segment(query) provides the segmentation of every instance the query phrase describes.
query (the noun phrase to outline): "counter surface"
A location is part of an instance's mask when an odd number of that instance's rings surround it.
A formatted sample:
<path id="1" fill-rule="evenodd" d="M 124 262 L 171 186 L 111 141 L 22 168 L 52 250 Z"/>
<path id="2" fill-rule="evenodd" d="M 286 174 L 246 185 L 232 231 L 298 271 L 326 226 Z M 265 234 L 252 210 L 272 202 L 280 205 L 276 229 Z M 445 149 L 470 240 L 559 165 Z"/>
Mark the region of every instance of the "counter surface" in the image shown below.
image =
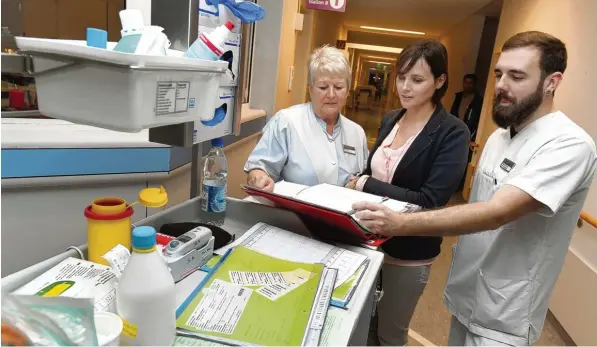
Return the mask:
<path id="1" fill-rule="evenodd" d="M 132 147 L 170 147 L 149 142 L 149 130 L 144 130 L 138 133 L 127 133 L 108 130 L 90 126 L 80 125 L 61 120 L 47 119 L 3 118 L 2 123 L 2 149 L 15 148 L 109 148 Z"/>
<path id="2" fill-rule="evenodd" d="M 345 310 L 330 306 L 326 320 L 328 324 L 332 323 L 328 336 L 322 337 L 321 345 L 354 345 L 361 346 L 366 345 L 370 322 L 373 311 L 377 279 L 384 257 L 383 253 L 370 249 L 354 246 L 336 245 L 366 255 L 369 259 L 369 264 L 354 295 Z M 227 198 L 226 218 L 221 228 L 235 235 L 237 239 L 259 222 L 261 222 L 303 235 L 310 235 L 309 231 L 295 213 L 252 201 L 253 199 L 242 200 Z M 199 198 L 195 198 L 179 205 L 135 223 L 135 226 L 145 225 L 155 227 L 157 231 L 163 224 L 175 221 L 207 221 L 209 217 L 199 208 L 200 202 Z M 181 304 L 191 293 L 205 276 L 205 272 L 195 272 L 177 284 L 177 303 Z"/>

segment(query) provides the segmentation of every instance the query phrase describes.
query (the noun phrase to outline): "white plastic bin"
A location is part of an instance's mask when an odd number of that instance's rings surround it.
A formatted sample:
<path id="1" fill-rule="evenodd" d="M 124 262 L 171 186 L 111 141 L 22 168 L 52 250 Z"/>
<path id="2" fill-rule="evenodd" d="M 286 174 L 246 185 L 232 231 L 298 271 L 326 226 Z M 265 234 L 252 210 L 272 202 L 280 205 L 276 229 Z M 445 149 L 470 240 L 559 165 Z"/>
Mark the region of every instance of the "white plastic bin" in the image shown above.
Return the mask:
<path id="1" fill-rule="evenodd" d="M 100 49 L 86 46 L 84 41 L 63 40 L 17 37 L 16 41 L 20 50 L 32 57 L 33 66 L 29 66 L 29 70 L 35 76 L 40 113 L 72 122 L 125 132 L 136 132 L 152 127 L 211 119 L 216 105 L 220 80 L 227 68 L 227 63 L 182 58 L 183 52 L 169 50 L 169 56 L 144 56 L 111 51 L 115 43 L 109 43 L 108 49 Z"/>

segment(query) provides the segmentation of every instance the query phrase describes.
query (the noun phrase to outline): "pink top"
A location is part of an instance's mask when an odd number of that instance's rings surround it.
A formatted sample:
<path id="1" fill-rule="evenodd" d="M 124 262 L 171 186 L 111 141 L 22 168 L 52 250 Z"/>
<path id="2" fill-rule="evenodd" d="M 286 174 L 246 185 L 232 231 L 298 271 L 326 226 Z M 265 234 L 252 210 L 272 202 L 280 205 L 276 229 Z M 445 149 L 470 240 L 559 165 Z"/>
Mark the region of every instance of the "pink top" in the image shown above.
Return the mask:
<path id="1" fill-rule="evenodd" d="M 397 167 L 404 155 L 407 151 L 416 137 L 418 136 L 422 129 L 410 138 L 400 147 L 396 149 L 389 148 L 398 133 L 400 125 L 398 121 L 397 123 L 373 155 L 371 162 L 372 177 L 380 181 L 390 184 L 395 173 Z M 432 263 L 435 258 L 415 261 L 400 260 L 386 255 L 385 262 L 391 264 L 401 266 L 419 266 L 428 265 Z M 357 190 L 362 191 L 365 184 L 369 176 L 365 175 L 359 178 L 355 187 Z"/>
<path id="2" fill-rule="evenodd" d="M 400 124 L 397 122 L 393 129 L 383 141 L 379 148 L 374 152 L 371 162 L 372 177 L 386 183 L 391 183 L 393 177 L 397 167 L 406 152 L 414 140 L 421 131 L 411 137 L 400 147 L 396 149 L 389 148 L 394 140 L 398 132 Z M 359 178 L 356 185 L 357 190 L 362 191 L 366 181 L 370 177 L 366 175 Z"/>

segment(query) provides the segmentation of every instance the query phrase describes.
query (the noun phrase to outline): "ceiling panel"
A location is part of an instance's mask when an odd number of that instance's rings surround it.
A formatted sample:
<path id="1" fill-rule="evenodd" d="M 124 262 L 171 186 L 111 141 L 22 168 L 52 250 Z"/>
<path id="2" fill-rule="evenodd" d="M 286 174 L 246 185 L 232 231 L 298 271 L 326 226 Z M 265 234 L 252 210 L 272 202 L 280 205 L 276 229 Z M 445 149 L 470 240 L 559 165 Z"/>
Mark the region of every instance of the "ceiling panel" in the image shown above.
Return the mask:
<path id="1" fill-rule="evenodd" d="M 428 36 L 435 37 L 440 36 L 442 32 L 447 30 L 476 12 L 483 9 L 493 1 L 501 0 L 348 0 L 344 17 L 345 26 L 350 30 L 364 30 L 359 28 L 362 25 L 423 32 Z"/>

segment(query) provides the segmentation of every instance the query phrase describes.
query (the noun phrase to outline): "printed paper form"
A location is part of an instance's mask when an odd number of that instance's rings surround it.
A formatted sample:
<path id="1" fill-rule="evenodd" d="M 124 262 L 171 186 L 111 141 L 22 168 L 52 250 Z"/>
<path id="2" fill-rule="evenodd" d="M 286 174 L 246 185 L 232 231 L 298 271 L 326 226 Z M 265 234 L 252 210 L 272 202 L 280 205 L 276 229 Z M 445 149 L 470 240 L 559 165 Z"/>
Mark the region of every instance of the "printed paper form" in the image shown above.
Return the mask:
<path id="1" fill-rule="evenodd" d="M 347 332 L 346 330 L 342 328 L 344 318 L 343 317 L 342 311 L 338 309 L 330 308 L 327 312 L 327 314 L 322 333 L 320 338 L 319 345 L 322 346 L 328 346 L 333 345 L 333 341 L 339 341 L 343 340 Z"/>
<path id="2" fill-rule="evenodd" d="M 240 319 L 252 293 L 251 289 L 216 279 L 206 291 L 204 296 L 189 318 L 186 324 L 197 329 L 205 331 L 210 331 L 227 334 L 233 333 L 237 323 Z"/>
<path id="3" fill-rule="evenodd" d="M 302 191 L 309 187 L 307 186 L 293 183 L 284 181 L 283 181 L 276 183 L 274 186 L 274 193 L 277 194 L 289 197 L 293 197 L 294 198 L 298 196 L 301 191 Z"/>
<path id="4" fill-rule="evenodd" d="M 344 301 L 348 299 L 351 294 L 350 292 L 354 291 L 355 287 L 359 284 L 362 277 L 369 265 L 370 262 L 368 258 L 347 281 L 343 285 L 339 287 L 334 291 L 333 296 L 333 300 Z"/>
<path id="5" fill-rule="evenodd" d="M 322 184 L 310 187 L 283 181 L 275 184 L 274 189 L 274 193 L 285 196 L 291 197 L 317 205 L 326 207 L 343 212 L 348 212 L 352 210 L 352 205 L 357 202 L 363 201 L 380 202 L 383 197 L 354 190 L 328 184 Z M 384 202 L 383 204 L 394 211 L 399 212 L 413 212 L 419 209 L 418 206 L 404 202 L 390 199 Z"/>
<path id="6" fill-rule="evenodd" d="M 206 347 L 227 346 L 229 345 L 227 345 L 212 341 L 210 341 L 198 338 L 190 337 L 183 336 L 177 335 L 174 341 L 173 346 L 202 346 Z"/>
<path id="7" fill-rule="evenodd" d="M 215 251 L 216 254 L 222 255 L 230 248 L 240 245 L 261 253 L 274 257 L 294 262 L 313 263 L 323 263 L 328 267 L 337 269 L 338 273 L 335 288 L 341 285 L 349 279 L 367 258 L 366 256 L 325 243 L 275 227 L 263 223 L 259 223 L 249 230 L 241 237 L 231 244 Z"/>
<path id="8" fill-rule="evenodd" d="M 273 284 L 262 287 L 256 290 L 256 292 L 273 301 L 274 301 L 299 287 L 303 282 L 299 282 L 295 283 L 289 283 Z"/>
<path id="9" fill-rule="evenodd" d="M 323 264 L 308 264 L 286 261 L 266 255 L 244 247 L 237 247 L 228 255 L 227 259 L 218 266 L 205 284 L 205 288 L 210 288 L 214 280 L 230 281 L 229 271 L 236 271 L 291 272 L 300 268 L 315 274 L 308 281 L 292 291 L 273 301 L 259 294 L 253 293 L 250 298 L 232 334 L 226 334 L 201 330 L 186 324 L 190 317 L 206 294 L 203 290 L 191 297 L 187 307 L 182 311 L 177 319 L 177 328 L 189 335 L 202 336 L 210 340 L 237 345 L 241 342 L 251 345 L 269 345 L 273 346 L 294 345 L 300 345 L 305 332 L 319 281 L 323 268 Z"/>
<path id="10" fill-rule="evenodd" d="M 352 205 L 357 202 L 363 201 L 376 202 L 380 202 L 383 197 L 378 196 L 371 194 L 365 193 L 355 190 L 327 184 L 321 184 L 309 188 L 302 191 L 298 196 L 299 199 L 308 202 L 318 205 L 327 207 L 342 212 L 348 212 L 352 210 Z"/>
<path id="11" fill-rule="evenodd" d="M 274 284 L 285 284 L 286 282 L 281 272 L 250 272 L 230 271 L 229 273 L 231 281 L 234 284 L 242 285 L 247 286 L 260 286 Z"/>
<path id="12" fill-rule="evenodd" d="M 113 272 L 107 266 L 75 258 L 68 258 L 63 261 L 27 284 L 15 291 L 15 294 L 27 295 L 50 296 L 62 296 L 80 298 L 94 298 L 94 310 L 103 311 L 111 311 L 115 309 L 115 290 L 117 281 Z"/>
<path id="13" fill-rule="evenodd" d="M 275 284 L 293 284 L 307 281 L 312 275 L 312 273 L 303 269 L 297 268 L 296 270 L 287 272 L 256 272 L 234 271 L 229 272 L 231 282 L 235 284 L 250 286 L 261 286 Z"/>
<path id="14" fill-rule="evenodd" d="M 241 245 L 248 248 L 270 256 L 294 262 L 313 263 L 320 262 L 336 247 L 319 241 L 262 223 L 258 223 L 244 234 L 232 243 L 215 251 L 217 255 L 224 255 L 228 249 Z"/>

